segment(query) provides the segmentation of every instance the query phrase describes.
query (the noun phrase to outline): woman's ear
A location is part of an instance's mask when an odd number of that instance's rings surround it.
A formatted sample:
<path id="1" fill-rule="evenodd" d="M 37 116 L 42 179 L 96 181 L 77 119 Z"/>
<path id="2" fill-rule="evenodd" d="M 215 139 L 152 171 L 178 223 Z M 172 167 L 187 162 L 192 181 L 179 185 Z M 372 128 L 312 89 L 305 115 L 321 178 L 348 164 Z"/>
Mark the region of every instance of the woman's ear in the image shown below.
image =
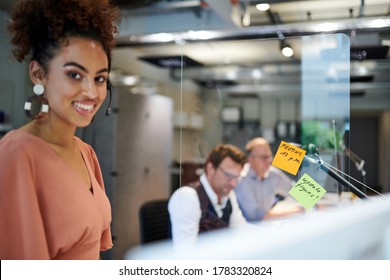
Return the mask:
<path id="1" fill-rule="evenodd" d="M 44 72 L 40 64 L 35 60 L 34 60 L 30 62 L 29 67 L 29 72 L 30 78 L 33 84 L 39 84 L 44 85 Z"/>

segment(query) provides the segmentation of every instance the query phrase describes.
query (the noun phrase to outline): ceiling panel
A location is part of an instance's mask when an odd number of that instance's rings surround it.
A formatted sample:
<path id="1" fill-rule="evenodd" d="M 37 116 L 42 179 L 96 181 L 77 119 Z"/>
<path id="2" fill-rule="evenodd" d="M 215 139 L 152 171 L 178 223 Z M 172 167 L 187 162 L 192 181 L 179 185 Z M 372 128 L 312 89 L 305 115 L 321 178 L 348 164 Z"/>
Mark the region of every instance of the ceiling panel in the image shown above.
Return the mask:
<path id="1" fill-rule="evenodd" d="M 158 0 L 154 1 L 118 1 L 122 9 L 125 20 L 121 24 L 121 32 L 117 42 L 123 46 L 114 51 L 113 67 L 125 73 L 136 74 L 149 79 L 177 79 L 175 72 L 172 76 L 169 69 L 160 69 L 141 60 L 142 56 L 171 56 L 184 55 L 201 63 L 206 67 L 188 69 L 183 73 L 189 80 L 226 79 L 236 80 L 232 90 L 245 88 L 246 91 L 250 91 L 249 87 L 260 74 L 264 88 L 280 89 L 281 86 L 293 88 L 300 81 L 299 71 L 301 55 L 299 39 L 293 35 L 315 34 L 315 27 L 330 22 L 335 22 L 343 26 L 338 30 L 350 36 L 352 46 L 383 45 L 390 45 L 390 25 L 377 31 L 366 27 L 380 21 L 389 19 L 389 0 L 312 0 L 290 1 L 270 0 L 271 12 L 259 12 L 253 5 L 259 1 L 240 1 L 238 5 L 229 8 L 224 4 L 232 2 L 210 0 L 210 6 L 201 1 Z M 389 93 L 387 79 L 390 75 L 389 53 L 387 59 L 352 62 L 351 73 L 356 76 L 370 75 L 374 77 L 371 82 L 354 83 L 354 87 L 358 89 L 365 88 L 380 96 Z M 188 35 L 190 30 L 209 30 L 208 25 L 216 17 L 227 22 L 217 30 L 211 28 L 214 38 L 203 40 L 162 42 L 152 42 L 148 36 L 156 34 L 168 26 L 167 20 L 171 20 L 170 26 L 177 26 L 176 32 L 167 29 L 167 34 L 178 35 Z M 239 19 L 245 11 L 245 3 L 252 4 L 248 7 L 252 26 L 232 28 L 233 11 Z M 278 38 L 278 30 L 287 38 L 287 42 L 292 45 L 295 52 L 292 58 L 283 57 L 280 52 L 280 42 Z M 177 17 L 180 21 L 175 22 L 176 16 L 184 10 L 192 12 L 194 26 L 190 27 L 182 22 L 182 17 Z M 0 0 L 0 8 L 7 10 L 16 1 L 10 0 Z M 277 22 L 273 21 L 270 13 L 276 15 Z M 170 15 L 160 18 L 161 13 Z M 261 69 L 261 73 L 254 71 Z M 139 21 L 133 22 L 136 17 Z"/>

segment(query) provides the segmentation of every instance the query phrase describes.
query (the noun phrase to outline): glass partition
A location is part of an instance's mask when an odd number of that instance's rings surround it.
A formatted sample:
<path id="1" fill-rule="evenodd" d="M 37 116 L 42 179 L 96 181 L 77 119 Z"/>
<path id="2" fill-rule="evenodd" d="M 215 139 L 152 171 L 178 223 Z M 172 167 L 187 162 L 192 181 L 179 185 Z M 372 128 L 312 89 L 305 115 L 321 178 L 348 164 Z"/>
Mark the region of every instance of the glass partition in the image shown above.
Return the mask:
<path id="1" fill-rule="evenodd" d="M 309 157 L 318 156 L 326 163 L 348 174 L 349 164 L 345 159 L 342 152 L 344 147 L 349 145 L 350 95 L 349 75 L 350 51 L 349 38 L 343 34 L 333 34 L 288 38 L 291 45 L 300 46 L 301 53 L 297 53 L 295 58 L 272 60 L 281 51 L 275 48 L 275 41 L 258 39 L 200 43 L 199 42 L 181 44 L 182 62 L 189 56 L 202 66 L 193 66 L 183 63 L 180 68 L 170 70 L 173 77 L 180 78 L 181 86 L 180 104 L 179 113 L 175 112 L 176 122 L 181 124 L 175 130 L 174 143 L 180 143 L 178 156 L 176 160 L 180 163 L 182 171 L 179 186 L 185 185 L 195 178 L 201 171 L 202 165 L 209 151 L 220 142 L 233 144 L 244 150 L 248 140 L 258 136 L 266 138 L 270 142 L 274 155 L 282 141 L 292 143 L 306 150 Z M 303 174 L 307 173 L 329 192 L 338 192 L 346 188 L 316 164 L 305 163 L 296 175 L 286 174 L 298 181 Z M 195 83 L 199 89 L 195 94 L 186 90 L 186 83 Z M 226 52 L 221 53 L 214 50 L 221 50 L 221 45 L 227 47 Z M 214 63 L 205 65 L 204 61 L 212 62 L 214 58 Z"/>
<path id="2" fill-rule="evenodd" d="M 350 60 L 349 49 L 350 51 L 349 38 L 345 35 L 322 35 L 302 37 L 302 53 L 301 64 L 302 68 L 301 117 L 301 142 L 303 146 L 308 148 L 308 154 L 318 153 L 325 162 L 340 170 L 345 170 L 344 158 L 340 152 L 344 146 L 349 146 L 348 140 L 350 113 Z M 316 165 L 302 168 L 301 172 L 307 172 L 318 182 L 329 191 L 341 191 L 340 186 L 338 181 L 327 177 L 325 172 L 321 172 Z"/>

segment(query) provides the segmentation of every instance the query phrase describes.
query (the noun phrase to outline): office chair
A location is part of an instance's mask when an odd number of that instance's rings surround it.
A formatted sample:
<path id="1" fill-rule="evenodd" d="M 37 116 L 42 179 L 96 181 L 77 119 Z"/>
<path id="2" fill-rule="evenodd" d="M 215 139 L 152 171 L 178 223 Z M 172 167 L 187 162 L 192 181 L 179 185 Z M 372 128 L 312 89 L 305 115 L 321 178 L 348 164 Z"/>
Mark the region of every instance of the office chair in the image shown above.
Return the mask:
<path id="1" fill-rule="evenodd" d="M 159 199 L 145 202 L 141 207 L 139 212 L 140 232 L 140 240 L 141 244 L 162 240 L 170 239 L 171 235 L 171 231 L 169 215 L 167 207 L 168 203 L 168 199 Z"/>

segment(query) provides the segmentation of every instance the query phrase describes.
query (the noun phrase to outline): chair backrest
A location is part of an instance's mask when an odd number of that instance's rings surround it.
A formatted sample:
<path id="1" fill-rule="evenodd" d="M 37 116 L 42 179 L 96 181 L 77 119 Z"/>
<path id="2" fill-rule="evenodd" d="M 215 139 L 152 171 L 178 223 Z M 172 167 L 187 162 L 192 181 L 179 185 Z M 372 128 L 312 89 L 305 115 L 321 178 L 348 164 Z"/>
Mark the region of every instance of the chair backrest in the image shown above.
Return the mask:
<path id="1" fill-rule="evenodd" d="M 154 200 L 145 202 L 141 207 L 139 212 L 140 232 L 140 243 L 147 243 L 162 240 L 169 239 L 171 236 L 170 232 L 171 232 L 169 213 L 167 207 L 168 203 L 168 199 L 161 199 L 159 200 Z"/>

